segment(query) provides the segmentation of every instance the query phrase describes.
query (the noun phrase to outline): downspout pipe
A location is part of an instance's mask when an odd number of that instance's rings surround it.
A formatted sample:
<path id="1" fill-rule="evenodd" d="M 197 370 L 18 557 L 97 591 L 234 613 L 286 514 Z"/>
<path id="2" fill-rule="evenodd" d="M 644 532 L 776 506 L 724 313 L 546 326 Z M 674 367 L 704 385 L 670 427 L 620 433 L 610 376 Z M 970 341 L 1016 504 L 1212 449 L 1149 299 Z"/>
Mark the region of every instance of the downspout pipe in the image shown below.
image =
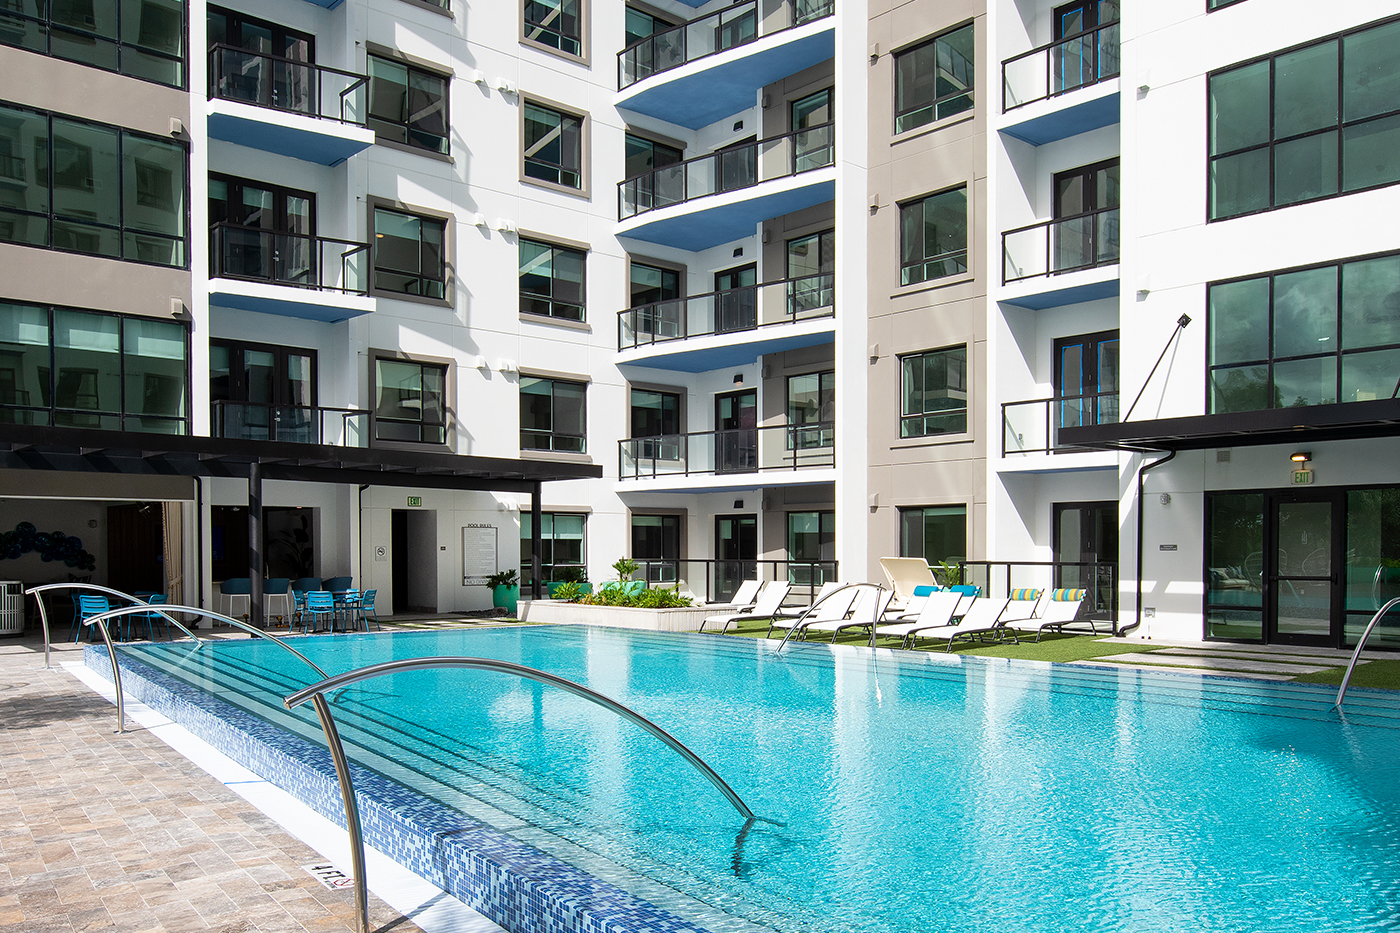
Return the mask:
<path id="1" fill-rule="evenodd" d="M 1138 629 L 1142 623 L 1142 574 L 1144 558 L 1144 494 L 1145 480 L 1147 472 L 1170 461 L 1175 458 L 1177 451 L 1173 450 L 1163 457 L 1149 463 L 1139 469 L 1137 476 L 1137 527 L 1135 585 L 1135 621 L 1130 625 L 1117 631 L 1117 636 L 1122 637 Z"/>

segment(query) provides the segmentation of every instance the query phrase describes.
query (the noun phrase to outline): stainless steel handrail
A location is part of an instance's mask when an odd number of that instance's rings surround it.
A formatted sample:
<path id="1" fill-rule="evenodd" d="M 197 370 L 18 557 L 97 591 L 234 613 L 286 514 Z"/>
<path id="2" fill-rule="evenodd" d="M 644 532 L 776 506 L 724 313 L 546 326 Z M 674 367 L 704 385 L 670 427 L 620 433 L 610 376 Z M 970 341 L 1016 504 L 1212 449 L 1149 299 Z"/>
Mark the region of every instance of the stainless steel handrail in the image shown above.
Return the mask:
<path id="1" fill-rule="evenodd" d="M 1386 615 L 1392 607 L 1400 605 L 1400 596 L 1386 602 L 1373 616 L 1358 640 L 1356 647 L 1350 660 L 1340 685 L 1335 702 L 1334 707 L 1340 709 L 1346 694 L 1353 671 L 1358 661 L 1364 645 L 1371 633 L 1382 617 Z"/>
<path id="2" fill-rule="evenodd" d="M 805 620 L 816 610 L 819 605 L 837 594 L 849 589 L 864 587 L 874 587 L 878 589 L 883 589 L 881 585 L 868 583 L 849 583 L 834 589 L 811 604 L 798 616 L 793 626 L 790 627 L 774 653 L 780 653 L 794 633 L 805 626 Z"/>
<path id="3" fill-rule="evenodd" d="M 509 674 L 554 686 L 608 709 L 654 735 L 692 764 L 721 792 L 744 818 L 746 830 L 757 820 L 780 826 L 786 824 L 757 816 L 719 775 L 692 751 L 660 726 L 619 702 L 580 684 L 547 672 L 510 662 L 476 657 L 431 657 L 395 660 L 349 671 L 306 688 L 285 698 L 284 705 L 289 711 L 311 699 L 315 702 L 336 770 L 346 814 L 347 831 L 350 835 L 360 933 L 369 933 L 363 838 L 348 762 L 330 710 L 324 699 L 325 692 L 384 675 L 409 671 L 445 668 L 485 670 Z"/>
<path id="4" fill-rule="evenodd" d="M 50 590 L 69 589 L 91 590 L 121 597 L 141 606 L 152 605 L 132 595 L 122 591 L 96 584 L 75 582 L 62 582 L 35 586 L 24 590 L 25 595 L 34 594 L 39 611 L 44 638 L 44 668 L 50 670 L 50 631 L 42 593 Z M 196 641 L 202 644 L 202 640 L 179 622 L 157 609 L 157 612 Z M 168 604 L 155 604 L 161 607 Z"/>
<path id="5" fill-rule="evenodd" d="M 252 625 L 211 610 L 195 607 L 160 604 L 172 612 L 194 615 L 224 622 L 241 630 L 269 639 L 304 662 L 323 678 L 328 678 L 326 672 L 284 641 Z M 124 734 L 124 703 L 122 695 L 119 666 L 110 634 L 104 624 L 98 627 L 107 645 L 112 666 L 117 702 L 118 725 L 117 734 Z M 93 616 L 83 622 L 84 626 L 104 623 L 110 619 L 140 612 L 150 611 L 152 607 L 143 605 L 122 607 Z M 204 642 L 189 633 L 203 646 Z M 182 626 L 176 623 L 183 631 L 190 632 Z"/>

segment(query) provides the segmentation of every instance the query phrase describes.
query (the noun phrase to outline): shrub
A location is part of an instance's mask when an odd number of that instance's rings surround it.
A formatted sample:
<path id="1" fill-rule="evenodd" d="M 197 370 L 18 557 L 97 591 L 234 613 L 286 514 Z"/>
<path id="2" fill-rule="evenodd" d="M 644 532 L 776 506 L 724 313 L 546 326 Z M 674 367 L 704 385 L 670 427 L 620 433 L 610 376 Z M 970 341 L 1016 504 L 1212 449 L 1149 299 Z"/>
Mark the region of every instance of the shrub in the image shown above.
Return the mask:
<path id="1" fill-rule="evenodd" d="M 498 586 L 512 586 L 517 584 L 518 580 L 518 573 L 515 567 L 507 570 L 492 574 L 487 577 L 486 587 L 493 589 Z"/>
<path id="2" fill-rule="evenodd" d="M 638 564 L 630 558 L 622 557 L 612 565 L 613 569 L 617 572 L 619 581 L 624 581 L 630 579 L 631 575 L 638 569 Z"/>
<path id="3" fill-rule="evenodd" d="M 632 608 L 682 608 L 691 606 L 693 602 L 687 597 L 680 596 L 675 589 L 648 589 L 631 596 L 622 587 L 609 587 L 580 599 L 573 599 L 569 601 L 592 605 L 599 605 Z M 560 598 L 559 592 L 555 598 Z"/>
<path id="4" fill-rule="evenodd" d="M 574 581 L 566 581 L 556 587 L 552 599 L 576 603 L 583 601 L 586 595 L 580 582 Z"/>

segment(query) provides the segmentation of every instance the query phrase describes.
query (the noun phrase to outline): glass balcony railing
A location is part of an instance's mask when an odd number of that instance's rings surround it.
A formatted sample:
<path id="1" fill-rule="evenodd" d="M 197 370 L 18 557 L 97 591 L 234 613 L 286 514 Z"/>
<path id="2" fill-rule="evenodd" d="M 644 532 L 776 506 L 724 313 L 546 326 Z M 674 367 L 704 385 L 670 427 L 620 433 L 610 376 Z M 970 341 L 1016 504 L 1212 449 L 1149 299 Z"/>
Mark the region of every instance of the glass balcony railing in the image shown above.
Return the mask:
<path id="1" fill-rule="evenodd" d="M 763 182 L 834 165 L 834 124 L 828 123 L 722 150 L 657 168 L 619 183 L 619 221 L 639 214 L 705 197 L 754 186 Z"/>
<path id="2" fill-rule="evenodd" d="M 367 125 L 367 77 L 333 68 L 252 51 L 223 44 L 215 44 L 209 50 L 209 97 L 363 127 Z"/>
<path id="3" fill-rule="evenodd" d="M 831 15 L 834 11 L 834 0 L 782 0 L 777 10 L 767 11 L 755 0 L 743 0 L 727 8 L 698 18 L 644 38 L 618 53 L 619 91 L 651 76 L 712 55 L 753 42 L 762 37 L 800 26 Z"/>
<path id="4" fill-rule="evenodd" d="M 1087 269 L 1117 263 L 1120 255 L 1120 211 L 1117 207 L 1039 223 L 1003 233 L 1003 284 L 1031 278 Z"/>
<path id="5" fill-rule="evenodd" d="M 370 445 L 370 412 L 365 410 L 286 405 L 224 400 L 212 401 L 212 437 L 364 448 Z"/>
<path id="6" fill-rule="evenodd" d="M 682 476 L 741 473 L 833 467 L 835 460 L 835 422 L 812 422 L 795 425 L 791 424 L 634 438 L 619 441 L 619 476 L 623 479 L 651 479 Z"/>
<path id="7" fill-rule="evenodd" d="M 1002 457 L 1020 454 L 1047 454 L 1077 450 L 1058 444 L 1059 428 L 1118 423 L 1119 417 L 1119 395 L 1114 392 L 1096 395 L 1029 400 L 1003 403 Z"/>
<path id="8" fill-rule="evenodd" d="M 370 267 L 369 244 L 300 234 L 278 232 L 220 222 L 211 227 L 211 276 L 264 282 L 277 285 L 361 295 L 368 294 Z"/>
<path id="9" fill-rule="evenodd" d="M 1058 96 L 1118 76 L 1120 72 L 1120 27 L 1118 22 L 1113 22 L 1023 53 L 1003 62 L 1003 113 L 1031 103 Z"/>
<path id="10" fill-rule="evenodd" d="M 834 274 L 827 273 L 790 279 L 641 305 L 618 313 L 618 349 L 623 350 L 696 337 L 740 332 L 834 315 Z"/>

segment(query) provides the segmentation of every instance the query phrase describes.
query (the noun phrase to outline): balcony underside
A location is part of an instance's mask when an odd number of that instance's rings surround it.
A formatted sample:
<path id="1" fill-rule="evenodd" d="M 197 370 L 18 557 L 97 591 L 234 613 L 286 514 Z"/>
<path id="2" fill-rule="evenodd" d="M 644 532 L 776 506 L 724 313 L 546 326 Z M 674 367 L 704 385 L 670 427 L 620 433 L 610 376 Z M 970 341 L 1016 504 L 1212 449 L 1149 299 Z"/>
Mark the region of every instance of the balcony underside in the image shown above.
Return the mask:
<path id="1" fill-rule="evenodd" d="M 343 0 L 305 0 L 313 5 L 328 9 L 334 9 L 338 7 L 342 4 Z"/>
<path id="2" fill-rule="evenodd" d="M 1120 122 L 1120 98 L 1118 78 L 1111 81 L 1025 106 L 1005 115 L 1006 122 L 999 128 L 1001 133 L 1036 146 L 1071 137 Z"/>
<path id="3" fill-rule="evenodd" d="M 998 302 L 1031 310 L 1041 310 L 1086 302 L 1100 299 L 1117 297 L 1120 293 L 1119 265 L 1114 264 L 1091 269 L 1023 280 L 1006 285 L 997 296 Z"/>
<path id="4" fill-rule="evenodd" d="M 262 313 L 328 323 L 335 323 L 374 312 L 375 300 L 365 296 L 224 278 L 210 279 L 210 306 Z"/>
<path id="5" fill-rule="evenodd" d="M 618 236 L 690 251 L 698 251 L 755 235 L 759 223 L 835 199 L 834 168 L 824 168 L 677 205 L 647 212 L 620 224 L 616 231 Z"/>
<path id="6" fill-rule="evenodd" d="M 698 373 L 750 364 L 764 355 L 834 342 L 835 319 L 829 317 L 816 320 L 782 325 L 756 330 L 674 340 L 619 352 L 615 360 L 618 365 L 633 365 L 675 372 Z"/>
<path id="7" fill-rule="evenodd" d="M 699 129 L 726 117 L 757 106 L 759 91 L 765 86 L 834 57 L 834 17 L 827 17 L 812 24 L 781 32 L 745 45 L 709 56 L 638 82 L 619 95 L 617 106 L 621 109 L 654 117 L 669 123 L 692 129 Z"/>
<path id="8" fill-rule="evenodd" d="M 209 105 L 208 134 L 212 138 L 323 165 L 336 165 L 374 144 L 374 133 L 367 128 L 290 113 L 220 100 L 210 100 Z"/>
<path id="9" fill-rule="evenodd" d="M 1057 453 L 1053 454 L 1035 453 L 1020 455 L 1007 455 L 996 464 L 997 472 L 1003 474 L 1035 474 L 1082 473 L 1108 471 L 1117 471 L 1119 467 L 1116 453 L 1107 453 L 1095 451 L 1082 453 Z"/>
<path id="10" fill-rule="evenodd" d="M 776 471 L 690 475 L 659 476 L 654 479 L 631 479 L 618 482 L 613 490 L 619 494 L 636 493 L 689 493 L 693 494 L 759 491 L 776 486 L 791 487 L 834 484 L 837 470 L 830 468 L 793 471 Z"/>

